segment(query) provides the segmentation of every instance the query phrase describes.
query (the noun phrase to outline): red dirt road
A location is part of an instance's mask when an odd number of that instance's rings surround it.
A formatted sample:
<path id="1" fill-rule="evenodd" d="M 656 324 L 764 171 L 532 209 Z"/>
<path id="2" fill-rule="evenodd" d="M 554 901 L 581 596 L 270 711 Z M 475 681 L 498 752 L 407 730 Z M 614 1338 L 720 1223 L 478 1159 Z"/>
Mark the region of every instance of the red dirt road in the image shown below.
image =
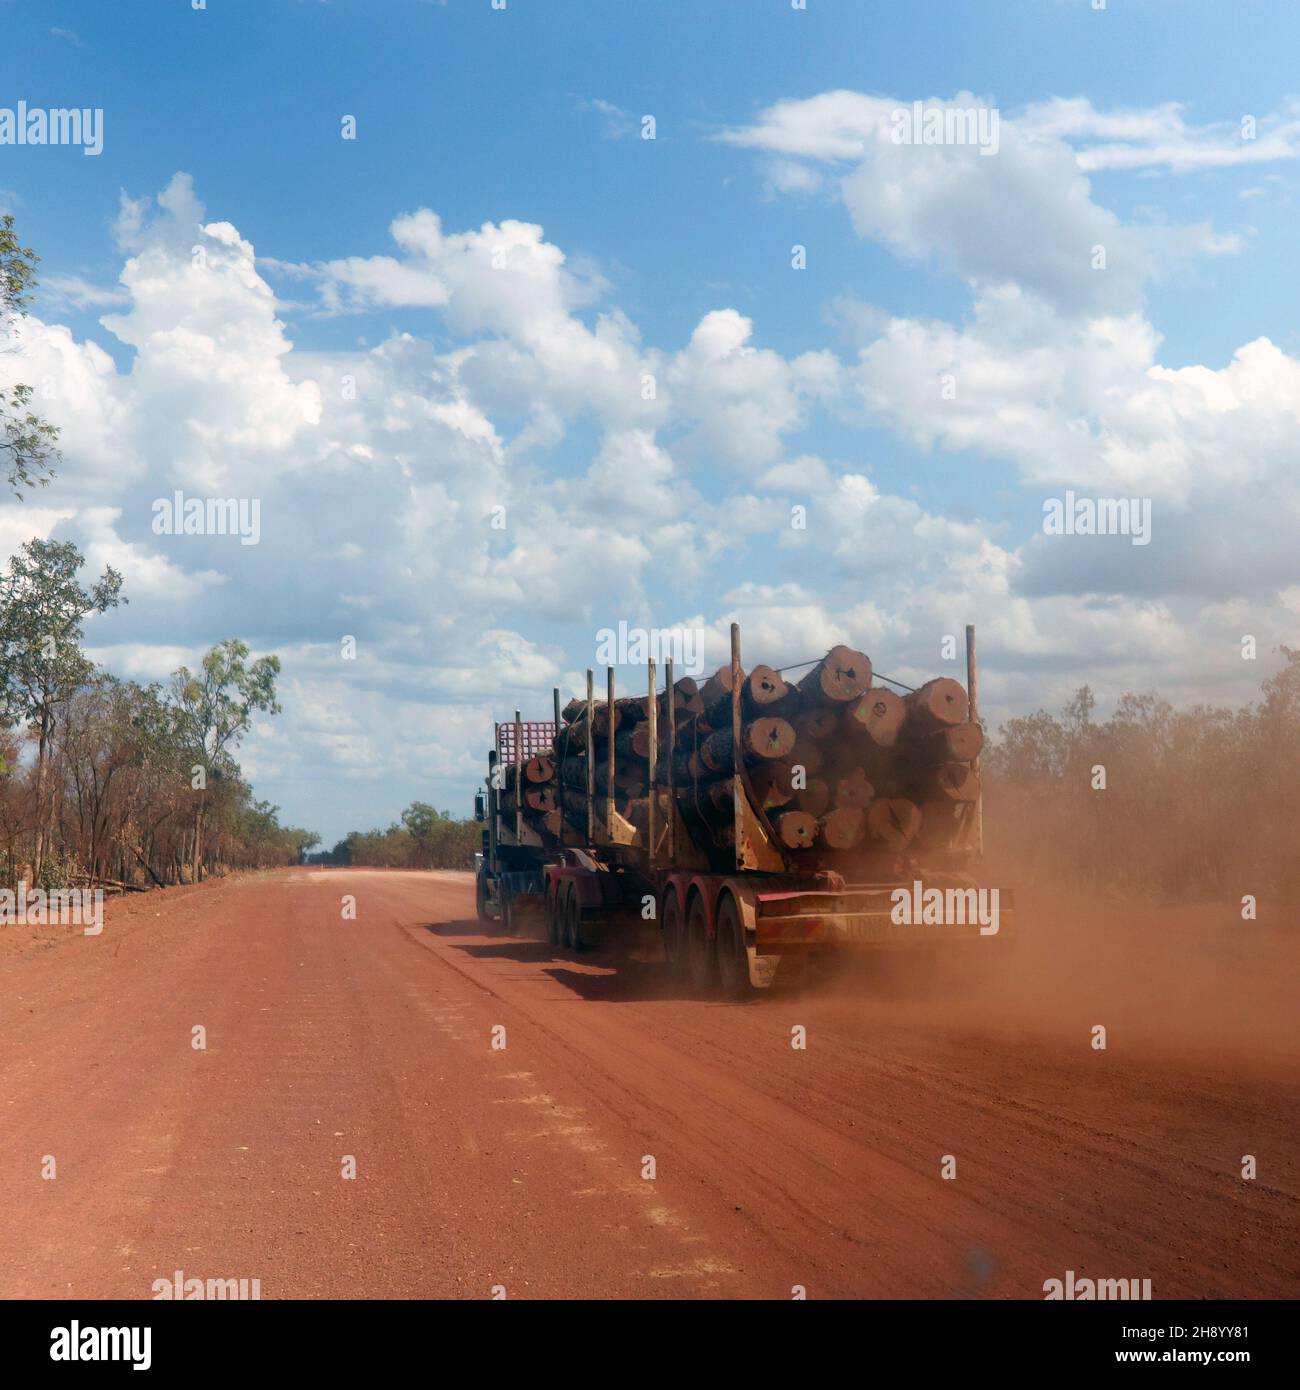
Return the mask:
<path id="1" fill-rule="evenodd" d="M 648 959 L 605 951 L 579 958 L 478 926 L 469 875 L 297 870 L 234 879 L 115 903 L 99 938 L 53 927 L 0 932 L 0 1180 L 4 1210 L 0 1296 L 149 1298 L 158 1278 L 258 1278 L 262 1297 L 475 1297 L 701 1297 L 894 1297 L 1039 1297 L 1051 1277 L 1151 1278 L 1155 1297 L 1295 1296 L 1300 1289 L 1300 1100 L 1295 1019 L 1295 923 L 1235 923 L 1230 907 L 1187 914 L 1115 914 L 1103 924 L 1027 914 L 1016 962 L 947 990 L 845 977 L 741 1006 L 685 999 Z M 357 920 L 341 918 L 341 895 L 356 895 Z M 1108 1027 L 1107 1049 L 1091 1047 L 1093 1025 Z M 1242 1181 L 1242 1156 L 1250 1154 L 1259 1176 Z M 807 1049 L 791 1048 L 794 1026 L 807 1029 Z M 945 1154 L 956 1158 L 956 1179 L 940 1176 Z"/>

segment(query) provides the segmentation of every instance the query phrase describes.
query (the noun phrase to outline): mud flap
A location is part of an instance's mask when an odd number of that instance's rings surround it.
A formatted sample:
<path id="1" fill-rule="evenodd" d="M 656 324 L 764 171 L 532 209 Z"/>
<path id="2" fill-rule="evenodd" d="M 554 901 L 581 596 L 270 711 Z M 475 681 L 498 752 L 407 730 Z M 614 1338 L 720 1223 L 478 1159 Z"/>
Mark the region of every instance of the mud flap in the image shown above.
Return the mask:
<path id="1" fill-rule="evenodd" d="M 750 985 L 755 989 L 767 989 L 773 985 L 782 957 L 775 955 L 760 955 L 753 944 L 748 944 L 746 948 L 748 960 Z"/>

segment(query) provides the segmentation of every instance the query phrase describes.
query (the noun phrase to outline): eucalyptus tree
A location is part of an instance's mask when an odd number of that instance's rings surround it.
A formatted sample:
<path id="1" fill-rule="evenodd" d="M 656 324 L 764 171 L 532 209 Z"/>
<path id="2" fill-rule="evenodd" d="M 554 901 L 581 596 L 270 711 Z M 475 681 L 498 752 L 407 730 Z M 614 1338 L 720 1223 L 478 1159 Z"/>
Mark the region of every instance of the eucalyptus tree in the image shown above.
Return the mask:
<path id="1" fill-rule="evenodd" d="M 49 755 L 58 714 L 76 690 L 91 678 L 95 668 L 81 649 L 84 618 L 127 602 L 121 595 L 122 576 L 110 567 L 88 588 L 79 580 L 84 558 L 73 542 L 30 539 L 9 559 L 7 571 L 0 579 L 0 712 L 8 723 L 22 723 L 37 736 L 37 752 L 33 868 L 38 877 L 47 851 L 53 803 L 47 795 Z"/>
<path id="2" fill-rule="evenodd" d="M 21 501 L 23 487 L 48 484 L 58 453 L 56 446 L 58 429 L 30 409 L 33 392 L 31 386 L 19 383 L 6 388 L 0 385 L 0 464 L 13 491 Z M 39 258 L 32 249 L 21 244 L 11 215 L 0 216 L 0 332 L 11 337 L 16 320 L 24 315 L 35 283 L 35 268 Z"/>
<path id="3" fill-rule="evenodd" d="M 192 861 L 195 881 L 202 873 L 202 844 L 208 775 L 229 776 L 233 752 L 250 728 L 255 712 L 279 713 L 281 708 L 276 699 L 276 681 L 280 671 L 279 657 L 270 654 L 249 663 L 250 649 L 239 639 L 227 639 L 213 646 L 204 656 L 197 674 L 182 666 L 172 676 L 172 695 L 182 733 L 199 763 L 192 768 L 192 786 L 200 792 L 195 815 Z"/>

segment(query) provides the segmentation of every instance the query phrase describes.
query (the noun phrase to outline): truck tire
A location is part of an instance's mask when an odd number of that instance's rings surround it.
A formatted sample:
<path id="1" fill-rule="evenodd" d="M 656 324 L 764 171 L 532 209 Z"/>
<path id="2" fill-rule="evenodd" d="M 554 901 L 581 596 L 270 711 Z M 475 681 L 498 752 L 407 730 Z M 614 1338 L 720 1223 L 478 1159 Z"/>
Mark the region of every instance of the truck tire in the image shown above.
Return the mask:
<path id="1" fill-rule="evenodd" d="M 499 925 L 502 932 L 507 935 L 512 934 L 514 922 L 514 908 L 510 896 L 503 886 L 500 895 L 500 918 Z"/>
<path id="2" fill-rule="evenodd" d="M 563 880 L 558 880 L 554 887 L 548 883 L 545 901 L 545 909 L 548 943 L 554 946 L 562 945 L 564 930 L 561 895 L 564 885 Z"/>
<path id="3" fill-rule="evenodd" d="M 691 900 L 687 915 L 686 946 L 686 977 L 692 990 L 703 997 L 715 992 L 717 984 L 717 959 L 713 943 L 707 935 L 707 924 L 703 898 L 697 893 Z"/>
<path id="4" fill-rule="evenodd" d="M 671 887 L 664 895 L 662 910 L 662 933 L 665 962 L 670 976 L 677 979 L 684 977 L 686 960 L 685 945 L 685 927 L 678 894 Z"/>
<path id="5" fill-rule="evenodd" d="M 476 913 L 477 917 L 480 922 L 490 921 L 487 910 L 486 880 L 480 872 L 476 877 L 475 891 Z"/>
<path id="6" fill-rule="evenodd" d="M 716 914 L 716 944 L 719 981 L 722 995 L 727 999 L 740 1000 L 750 997 L 754 992 L 750 978 L 748 953 L 746 948 L 743 925 L 738 907 L 730 893 L 725 893 L 722 898 Z"/>
<path id="7" fill-rule="evenodd" d="M 571 885 L 566 898 L 565 925 L 565 944 L 570 951 L 578 953 L 584 950 L 587 944 L 584 936 L 581 904 L 576 891 Z"/>

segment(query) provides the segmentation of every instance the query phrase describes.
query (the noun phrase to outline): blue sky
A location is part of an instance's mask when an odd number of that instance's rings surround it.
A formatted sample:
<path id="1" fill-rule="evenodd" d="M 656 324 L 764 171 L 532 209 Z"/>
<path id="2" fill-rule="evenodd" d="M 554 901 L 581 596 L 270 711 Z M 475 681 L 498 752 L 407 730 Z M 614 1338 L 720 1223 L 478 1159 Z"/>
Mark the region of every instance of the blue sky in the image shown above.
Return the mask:
<path id="1" fill-rule="evenodd" d="M 939 635 L 980 622 L 994 715 L 1054 703 L 1086 679 L 1110 699 L 1128 687 L 1228 702 L 1248 698 L 1267 670 L 1242 669 L 1234 633 L 1286 641 L 1300 612 L 1285 539 L 1299 511 L 1295 462 L 1297 52 L 1300 12 L 1288 2 L 1227 6 L 1202 0 L 1043 0 L 891 6 L 835 0 L 612 4 L 273 0 L 119 7 L 0 2 L 0 104 L 103 107 L 105 151 L 0 146 L 0 201 L 43 257 L 43 287 L 22 352 L 4 368 L 59 382 L 47 411 L 64 429 L 65 465 L 52 489 L 0 512 L 6 547 L 35 532 L 65 535 L 124 570 L 131 609 L 104 619 L 90 636 L 113 669 L 153 677 L 233 631 L 286 660 L 286 714 L 246 750 L 259 791 L 327 837 L 392 818 L 413 796 L 464 806 L 492 719 L 582 672 L 604 623 L 745 622 L 766 655 L 793 661 L 840 635 L 871 650 L 885 670 L 933 671 Z M 1157 542 L 1044 546 L 1041 503 L 1067 487 L 1154 498 Z M 262 495 L 265 536 L 257 548 L 150 534 L 148 503 L 175 488 Z M 918 100 L 997 110 L 1004 139 L 999 154 L 878 147 L 873 133 L 893 106 Z M 528 283 L 503 307 L 471 263 L 505 240 L 515 247 Z M 185 276 L 195 239 L 212 248 L 220 277 L 208 299 Z M 1109 241 L 1110 269 L 1079 275 L 1074 231 Z M 666 387 L 654 412 L 618 395 L 645 367 Z M 961 410 L 936 413 L 930 384 L 955 363 Z M 373 385 L 362 409 L 332 407 L 349 367 Z M 393 221 L 423 209 L 439 218 L 398 245 Z M 792 537 L 780 520 L 799 499 L 811 507 L 809 533 Z M 355 630 L 363 659 L 344 669 L 330 651 Z M 505 533 L 483 527 L 494 496 L 510 502 Z M 1245 115 L 1260 123 L 1254 147 L 1239 139 Z"/>

